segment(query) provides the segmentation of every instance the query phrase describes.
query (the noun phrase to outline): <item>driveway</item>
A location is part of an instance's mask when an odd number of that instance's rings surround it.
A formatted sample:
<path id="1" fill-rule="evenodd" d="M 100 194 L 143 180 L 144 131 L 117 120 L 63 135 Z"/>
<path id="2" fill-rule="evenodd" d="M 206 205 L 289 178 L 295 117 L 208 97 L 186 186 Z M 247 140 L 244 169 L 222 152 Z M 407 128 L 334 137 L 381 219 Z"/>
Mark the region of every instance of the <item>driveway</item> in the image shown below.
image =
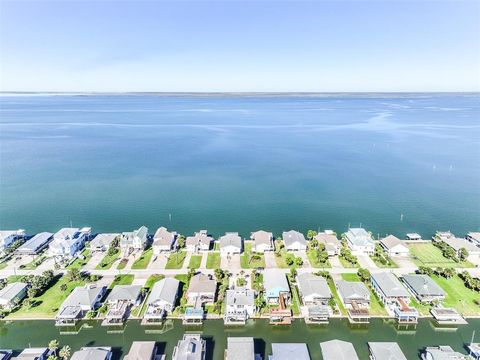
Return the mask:
<path id="1" fill-rule="evenodd" d="M 269 251 L 264 253 L 265 261 L 266 268 L 276 268 L 277 266 L 275 257 L 275 253 L 273 251 Z"/>
<path id="2" fill-rule="evenodd" d="M 101 252 L 97 251 L 97 252 L 92 253 L 92 257 L 90 260 L 84 267 L 85 270 L 90 270 L 95 269 L 95 268 L 101 261 L 106 254 L 106 252 Z"/>
<path id="3" fill-rule="evenodd" d="M 357 255 L 358 261 L 360 265 L 362 268 L 366 268 L 370 270 L 373 269 L 378 269 L 378 268 L 371 258 L 367 255 Z"/>
<path id="4" fill-rule="evenodd" d="M 329 261 L 333 269 L 334 268 L 343 268 L 343 267 L 340 261 L 338 256 L 331 256 L 333 257 L 329 257 Z"/>
<path id="5" fill-rule="evenodd" d="M 168 259 L 168 253 L 162 252 L 157 256 L 153 255 L 151 260 L 147 268 L 147 269 L 152 270 L 156 270 L 165 269 L 166 264 Z"/>
<path id="6" fill-rule="evenodd" d="M 309 261 L 308 257 L 306 253 L 306 251 L 297 251 L 295 255 L 298 257 L 301 257 L 303 261 L 303 263 L 302 267 L 309 268 L 311 267 L 311 265 Z"/>
<path id="7" fill-rule="evenodd" d="M 229 272 L 235 273 L 241 270 L 240 259 L 240 255 L 238 254 L 221 254 L 221 269 L 231 271 Z"/>

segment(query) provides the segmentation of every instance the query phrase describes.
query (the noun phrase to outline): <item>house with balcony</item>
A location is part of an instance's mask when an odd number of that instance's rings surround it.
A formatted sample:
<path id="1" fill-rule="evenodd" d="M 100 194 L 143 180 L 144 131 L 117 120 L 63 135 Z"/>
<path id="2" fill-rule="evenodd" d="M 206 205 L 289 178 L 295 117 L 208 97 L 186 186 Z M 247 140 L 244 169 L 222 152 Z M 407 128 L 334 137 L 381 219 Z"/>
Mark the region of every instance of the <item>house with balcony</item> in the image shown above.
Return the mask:
<path id="1" fill-rule="evenodd" d="M 161 227 L 157 229 L 154 235 L 152 247 L 154 255 L 158 255 L 162 252 L 168 252 L 172 250 L 174 246 L 177 234 L 176 232 L 172 232 L 168 231 L 166 227 Z"/>
<path id="2" fill-rule="evenodd" d="M 325 250 L 329 256 L 334 256 L 339 254 L 340 253 L 341 245 L 342 247 L 341 242 L 337 237 L 333 231 L 326 230 L 326 231 L 318 233 L 313 239 L 317 240 L 318 244 L 322 244 L 325 246 Z"/>
<path id="3" fill-rule="evenodd" d="M 351 250 L 355 254 L 367 254 L 369 255 L 374 253 L 375 248 L 375 244 L 371 234 L 362 228 L 350 228 L 344 235 L 347 245 Z"/>
<path id="4" fill-rule="evenodd" d="M 88 245 L 89 249 L 93 252 L 104 252 L 108 250 L 112 243 L 116 240 L 120 240 L 121 236 L 121 234 L 117 233 L 100 233 L 102 234 L 97 234 L 90 242 Z"/>
<path id="5" fill-rule="evenodd" d="M 358 323 L 368 323 L 370 318 L 369 314 L 370 302 L 370 292 L 363 282 L 355 281 L 346 281 L 340 280 L 335 282 L 336 289 L 342 303 L 347 310 L 350 321 Z"/>
<path id="6" fill-rule="evenodd" d="M 87 227 L 82 228 L 63 228 L 53 235 L 53 239 L 49 245 L 49 255 L 61 261 L 69 260 L 77 256 L 77 255 L 84 247 L 86 242 L 89 238 L 91 234 L 91 228 Z"/>
<path id="7" fill-rule="evenodd" d="M 423 303 L 429 303 L 436 302 L 438 303 L 444 300 L 446 295 L 445 291 L 429 276 L 424 274 L 411 274 L 407 275 L 403 275 L 402 279 L 407 288 L 417 300 Z"/>
<path id="8" fill-rule="evenodd" d="M 298 289 L 304 305 L 327 305 L 332 296 L 330 289 L 324 277 L 315 275 L 310 273 L 303 273 L 297 275 L 297 281 Z"/>
<path id="9" fill-rule="evenodd" d="M 126 257 L 135 251 L 143 251 L 148 243 L 148 228 L 142 225 L 139 229 L 129 232 L 123 232 L 120 241 L 120 247 L 122 251 L 123 256 Z"/>
<path id="10" fill-rule="evenodd" d="M 207 230 L 201 230 L 193 235 L 195 236 L 190 236 L 186 238 L 186 250 L 190 252 L 208 251 L 210 248 L 214 240 L 213 237 L 208 234 Z"/>
<path id="11" fill-rule="evenodd" d="M 388 236 L 380 240 L 380 244 L 381 246 L 389 256 L 408 256 L 409 254 L 409 249 L 406 245 L 405 242 L 399 239 L 393 235 L 388 235 Z"/>
<path id="12" fill-rule="evenodd" d="M 253 245 L 252 249 L 254 252 L 261 253 L 265 253 L 265 251 L 272 251 L 274 250 L 273 239 L 273 234 L 270 232 L 259 230 L 260 231 L 252 232 L 251 235 L 251 240 L 253 241 Z"/>
<path id="13" fill-rule="evenodd" d="M 16 241 L 20 239 L 23 239 L 25 235 L 25 230 L 21 229 L 17 229 L 19 230 L 4 230 L 0 231 L 0 253 L 4 252 L 6 248 L 7 248 L 11 245 Z"/>
<path id="14" fill-rule="evenodd" d="M 175 307 L 177 300 L 180 284 L 179 280 L 169 277 L 156 282 L 153 286 L 147 301 L 147 306 L 142 323 L 144 325 L 154 324 L 163 321 L 166 315 L 172 313 Z"/>
<path id="15" fill-rule="evenodd" d="M 37 234 L 28 240 L 17 249 L 15 253 L 19 255 L 35 255 L 39 253 L 48 246 L 48 245 L 53 238 L 53 234 L 48 232 L 42 232 Z"/>
<path id="16" fill-rule="evenodd" d="M 216 294 L 217 286 L 216 280 L 210 275 L 199 273 L 191 278 L 187 292 L 186 297 L 189 305 L 199 308 L 205 305 L 214 303 Z"/>
<path id="17" fill-rule="evenodd" d="M 291 251 L 306 251 L 307 249 L 307 242 L 304 235 L 303 234 L 299 232 L 294 230 L 289 230 L 291 231 L 284 232 L 282 233 L 282 237 L 284 244 L 286 250 Z"/>
<path id="18" fill-rule="evenodd" d="M 108 307 L 108 311 L 102 324 L 102 326 L 117 325 L 122 325 L 129 315 L 132 307 L 139 305 L 142 297 L 141 292 L 142 286 L 138 285 L 115 285 L 111 291 L 106 300 Z"/>
<path id="19" fill-rule="evenodd" d="M 166 360 L 166 355 L 163 354 L 161 355 L 157 353 L 157 346 L 155 341 L 133 341 L 129 351 L 125 356 L 123 360 Z"/>
<path id="20" fill-rule="evenodd" d="M 227 232 L 225 235 L 219 238 L 220 248 L 220 253 L 223 254 L 240 254 L 243 250 L 243 241 L 242 239 L 237 232 Z"/>
<path id="21" fill-rule="evenodd" d="M 255 311 L 255 290 L 247 289 L 243 287 L 238 287 L 236 288 L 227 290 L 226 293 L 225 311 L 224 320 L 225 324 L 244 324 L 250 317 L 254 315 Z"/>
<path id="22" fill-rule="evenodd" d="M 263 276 L 263 283 L 265 290 L 265 299 L 268 304 L 280 304 L 280 298 L 283 298 L 286 304 L 290 304 L 291 295 L 289 285 L 286 277 L 284 272 L 280 270 L 276 269 L 265 269 Z"/>
<path id="23" fill-rule="evenodd" d="M 200 334 L 184 334 L 182 340 L 179 340 L 176 347 L 174 349 L 172 357 L 172 360 L 205 360 L 206 350 L 206 340 L 202 339 Z"/>

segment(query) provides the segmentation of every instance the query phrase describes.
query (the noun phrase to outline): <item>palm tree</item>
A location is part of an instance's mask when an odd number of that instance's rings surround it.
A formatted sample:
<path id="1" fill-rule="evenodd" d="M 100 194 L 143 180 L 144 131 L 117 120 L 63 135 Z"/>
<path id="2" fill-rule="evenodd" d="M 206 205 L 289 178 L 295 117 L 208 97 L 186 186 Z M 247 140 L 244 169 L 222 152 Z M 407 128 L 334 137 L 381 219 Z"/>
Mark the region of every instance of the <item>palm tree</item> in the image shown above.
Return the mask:
<path id="1" fill-rule="evenodd" d="M 56 354 L 59 347 L 59 343 L 58 340 L 54 339 L 55 340 L 51 340 L 48 345 L 48 349 L 54 353 L 55 354 Z"/>
<path id="2" fill-rule="evenodd" d="M 70 357 L 71 349 L 68 345 L 64 345 L 66 346 L 63 346 L 59 353 L 60 357 L 64 360 L 66 360 Z"/>
<path id="3" fill-rule="evenodd" d="M 49 360 L 58 360 L 57 356 L 52 354 L 53 355 L 48 355 L 50 356 L 46 359 Z"/>

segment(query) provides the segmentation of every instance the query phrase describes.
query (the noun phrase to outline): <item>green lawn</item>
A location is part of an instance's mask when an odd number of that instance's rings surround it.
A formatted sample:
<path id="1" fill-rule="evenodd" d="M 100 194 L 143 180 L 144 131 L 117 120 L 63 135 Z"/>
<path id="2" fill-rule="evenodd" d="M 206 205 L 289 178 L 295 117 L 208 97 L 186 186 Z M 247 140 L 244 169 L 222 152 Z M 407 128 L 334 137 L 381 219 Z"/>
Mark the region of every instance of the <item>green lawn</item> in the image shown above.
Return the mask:
<path id="1" fill-rule="evenodd" d="M 220 249 L 220 244 L 217 242 L 215 242 L 214 245 L 213 250 L 219 251 Z"/>
<path id="2" fill-rule="evenodd" d="M 387 315 L 387 313 L 385 309 L 381 303 L 380 302 L 373 290 L 369 284 L 366 284 L 368 289 L 370 290 L 370 310 L 369 308 L 370 315 L 375 316 L 382 316 Z M 362 281 L 356 273 L 342 273 L 341 275 L 343 280 L 348 281 Z"/>
<path id="3" fill-rule="evenodd" d="M 134 279 L 134 275 L 132 274 L 124 274 L 120 275 L 116 275 L 114 279 L 110 285 L 109 288 L 110 289 L 117 285 L 130 285 L 132 284 Z"/>
<path id="4" fill-rule="evenodd" d="M 88 249 L 84 249 L 81 253 L 82 257 L 83 255 L 83 259 L 82 259 L 79 257 L 76 258 L 71 264 L 67 266 L 67 269 L 80 269 L 87 264 L 90 260 L 92 256 L 91 251 Z"/>
<path id="5" fill-rule="evenodd" d="M 117 269 L 120 270 L 124 269 L 128 263 L 128 259 L 124 258 L 122 259 L 121 259 L 117 266 Z"/>
<path id="6" fill-rule="evenodd" d="M 343 273 L 341 274 L 342 280 L 346 281 L 350 281 L 352 282 L 357 281 L 361 281 L 357 273 Z"/>
<path id="7" fill-rule="evenodd" d="M 7 319 L 14 318 L 51 318 L 57 313 L 62 303 L 73 290 L 75 287 L 84 285 L 86 281 L 70 281 L 65 277 L 61 277 L 57 282 L 40 296 L 33 299 L 33 305 L 29 306 L 22 305 L 20 309 L 17 311 L 8 315 Z M 61 288 L 64 283 L 66 286 L 66 290 L 62 292 Z"/>
<path id="8" fill-rule="evenodd" d="M 447 294 L 443 304 L 447 307 L 452 307 L 454 308 L 465 316 L 480 315 L 480 305 L 475 304 L 475 300 L 480 300 L 480 293 L 476 292 L 465 287 L 463 280 L 457 275 L 449 279 L 448 279 L 434 275 L 432 277 L 437 283 Z"/>
<path id="9" fill-rule="evenodd" d="M 245 269 L 261 267 L 265 268 L 265 259 L 263 254 L 255 254 L 255 258 L 252 259 L 252 243 L 250 242 L 246 242 L 244 248 L 244 252 L 240 257 L 240 259 L 241 267 Z"/>
<path id="10" fill-rule="evenodd" d="M 185 260 L 187 254 L 186 251 L 179 251 L 171 254 L 168 259 L 166 264 L 165 269 L 181 269 Z"/>
<path id="11" fill-rule="evenodd" d="M 338 256 L 340 262 L 344 268 L 359 268 L 360 266 L 358 262 L 356 263 L 358 264 L 354 265 L 351 263 L 347 261 L 342 257 Z"/>
<path id="12" fill-rule="evenodd" d="M 221 262 L 221 260 L 220 253 L 216 252 L 209 252 L 208 254 L 207 261 L 206 265 L 207 269 L 213 269 L 220 268 Z"/>
<path id="13" fill-rule="evenodd" d="M 45 255 L 38 255 L 40 256 L 36 256 L 35 259 L 28 263 L 20 266 L 21 269 L 26 270 L 33 270 L 37 268 L 42 262 L 46 260 L 47 256 Z"/>
<path id="14" fill-rule="evenodd" d="M 329 261 L 328 260 L 324 263 L 318 262 L 318 261 L 315 255 L 315 251 L 311 250 L 307 250 L 307 256 L 310 263 L 313 268 L 331 268 L 331 265 Z"/>
<path id="15" fill-rule="evenodd" d="M 284 248 L 279 251 L 280 247 L 280 246 L 282 243 L 278 241 L 275 241 L 274 246 L 275 244 L 275 250 L 276 250 L 274 254 L 276 262 L 277 267 L 280 268 L 287 268 L 289 267 L 285 261 L 286 250 Z"/>
<path id="16" fill-rule="evenodd" d="M 342 315 L 346 315 L 346 310 L 341 301 L 332 278 L 331 280 L 331 278 L 327 280 L 328 285 L 336 303 L 339 310 Z"/>
<path id="17" fill-rule="evenodd" d="M 145 284 L 144 287 L 146 290 L 145 297 L 143 301 L 140 305 L 135 307 L 131 312 L 134 317 L 143 317 L 144 314 L 147 308 L 147 300 L 150 292 L 154 284 L 158 281 L 162 280 L 165 276 L 164 275 L 156 274 L 152 274 L 154 275 L 150 275 Z"/>
<path id="18" fill-rule="evenodd" d="M 191 269 L 196 269 L 200 268 L 201 263 L 203 255 L 192 255 L 189 262 L 188 268 Z"/>
<path id="19" fill-rule="evenodd" d="M 145 250 L 137 260 L 133 263 L 131 268 L 134 269 L 146 269 L 148 265 L 149 264 L 153 254 L 153 250 L 154 249 L 150 248 L 146 250 Z"/>
<path id="20" fill-rule="evenodd" d="M 416 244 L 410 243 L 408 246 L 410 250 L 410 256 L 412 260 L 416 265 L 421 266 L 426 266 L 434 268 L 439 267 L 473 267 L 473 264 L 467 261 L 460 262 L 458 263 L 450 259 L 445 258 L 442 253 L 441 250 L 430 243 L 420 243 Z"/>
<path id="21" fill-rule="evenodd" d="M 150 275 L 145 284 L 144 287 L 150 290 L 156 282 L 157 282 L 163 279 L 166 276 L 159 274 L 152 274 L 154 275 Z"/>
<path id="22" fill-rule="evenodd" d="M 394 261 L 394 260 L 390 258 L 390 260 L 389 264 L 383 264 L 378 260 L 379 259 L 373 256 L 370 256 L 370 257 L 375 264 L 380 268 L 398 268 L 398 266 Z"/>
<path id="23" fill-rule="evenodd" d="M 432 306 L 427 304 L 423 304 L 417 301 L 416 298 L 412 296 L 410 299 L 410 305 L 418 310 L 419 314 L 422 315 L 426 316 L 430 316 L 430 310 Z"/>
<path id="24" fill-rule="evenodd" d="M 116 252 L 112 255 L 108 255 L 108 252 L 101 261 L 96 267 L 95 269 L 99 270 L 103 270 L 110 269 L 115 261 L 117 260 L 120 255 L 120 250 L 116 248 Z"/>
<path id="25" fill-rule="evenodd" d="M 299 315 L 300 313 L 300 299 L 298 293 L 297 287 L 294 285 L 290 274 L 287 274 L 287 278 L 289 283 L 292 294 L 292 298 L 291 309 L 292 309 L 293 315 Z"/>

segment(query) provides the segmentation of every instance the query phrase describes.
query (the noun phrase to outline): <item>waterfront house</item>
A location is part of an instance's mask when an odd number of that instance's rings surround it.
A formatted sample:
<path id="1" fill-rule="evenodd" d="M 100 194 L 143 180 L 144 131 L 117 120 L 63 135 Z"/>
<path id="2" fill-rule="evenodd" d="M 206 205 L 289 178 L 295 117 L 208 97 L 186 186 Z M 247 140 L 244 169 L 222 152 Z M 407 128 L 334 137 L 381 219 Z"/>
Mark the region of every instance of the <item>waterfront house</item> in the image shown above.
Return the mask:
<path id="1" fill-rule="evenodd" d="M 140 228 L 131 232 L 123 232 L 120 241 L 120 247 L 125 257 L 134 251 L 142 251 L 146 247 L 148 240 L 148 228 L 142 225 Z"/>
<path id="2" fill-rule="evenodd" d="M 2 253 L 5 249 L 11 245 L 16 241 L 23 238 L 25 235 L 25 230 L 21 229 L 17 229 L 19 230 L 4 230 L 0 231 L 0 253 Z"/>
<path id="3" fill-rule="evenodd" d="M 421 241 L 422 239 L 421 235 L 420 235 L 417 233 L 407 233 L 406 236 L 406 240 L 409 241 Z"/>
<path id="4" fill-rule="evenodd" d="M 76 256 L 79 251 L 84 248 L 85 244 L 89 237 L 91 233 L 91 228 L 85 227 L 80 229 L 78 228 L 63 228 L 53 235 L 53 240 L 49 245 L 49 254 L 54 257 L 60 260 L 67 260 L 71 259 Z"/>
<path id="5" fill-rule="evenodd" d="M 215 300 L 215 297 L 217 285 L 216 281 L 209 275 L 198 273 L 191 278 L 187 292 L 186 296 L 188 304 L 194 306 L 198 308 L 206 304 L 213 304 Z"/>
<path id="6" fill-rule="evenodd" d="M 123 324 L 123 322 L 129 315 L 131 307 L 138 305 L 141 299 L 141 285 L 115 285 L 106 299 L 109 308 L 104 321 L 102 325 L 106 325 Z"/>
<path id="7" fill-rule="evenodd" d="M 408 360 L 405 356 L 399 346 L 396 342 L 368 342 L 369 351 L 371 360 Z"/>
<path id="8" fill-rule="evenodd" d="M 450 238 L 455 237 L 450 231 L 436 231 L 435 235 L 432 238 L 433 241 L 445 241 Z"/>
<path id="9" fill-rule="evenodd" d="M 443 301 L 446 295 L 444 291 L 430 276 L 422 274 L 411 274 L 409 275 L 404 275 L 402 279 L 406 286 L 409 291 L 421 302 L 429 303 L 434 302 L 438 302 Z"/>
<path id="10" fill-rule="evenodd" d="M 242 252 L 243 248 L 243 243 L 242 239 L 237 232 L 227 232 L 225 235 L 219 238 L 220 246 L 220 252 L 223 254 L 239 254 Z"/>
<path id="11" fill-rule="evenodd" d="M 204 251 L 208 251 L 210 248 L 213 241 L 213 237 L 209 235 L 208 234 L 207 230 L 199 230 L 201 231 L 195 233 L 194 236 L 190 236 L 186 238 L 186 250 L 192 252 Z"/>
<path id="12" fill-rule="evenodd" d="M 324 232 L 319 233 L 313 238 L 317 240 L 318 244 L 322 244 L 325 246 L 325 250 L 329 256 L 334 256 L 339 254 L 341 247 L 341 242 L 337 237 L 333 231 L 327 230 Z"/>
<path id="13" fill-rule="evenodd" d="M 22 282 L 15 282 L 7 285 L 2 289 L 0 291 L 0 308 L 7 310 L 11 309 L 21 302 L 26 296 L 27 290 L 27 284 Z"/>
<path id="14" fill-rule="evenodd" d="M 48 232 L 42 232 L 37 234 L 20 246 L 16 251 L 17 254 L 22 255 L 35 255 L 47 247 L 49 243 L 53 238 L 53 234 Z"/>
<path id="15" fill-rule="evenodd" d="M 83 347 L 78 351 L 74 352 L 70 360 L 110 360 L 112 356 L 112 352 L 111 347 Z"/>
<path id="16" fill-rule="evenodd" d="M 74 324 L 80 319 L 84 317 L 87 312 L 92 311 L 98 308 L 102 299 L 106 292 L 106 287 L 98 287 L 94 284 L 86 284 L 88 285 L 76 287 L 63 302 L 59 311 L 56 316 L 56 326 L 66 326 Z"/>
<path id="17" fill-rule="evenodd" d="M 254 341 L 253 337 L 227 337 L 227 348 L 225 351 L 225 360 L 255 360 Z"/>
<path id="18" fill-rule="evenodd" d="M 345 234 L 345 238 L 348 246 L 353 253 L 360 254 L 373 254 L 375 249 L 375 244 L 371 234 L 362 228 L 350 228 Z"/>
<path id="19" fill-rule="evenodd" d="M 290 230 L 291 231 L 284 232 L 282 233 L 282 237 L 284 244 L 286 250 L 291 251 L 305 251 L 307 248 L 307 243 L 304 235 L 298 231 Z"/>
<path id="20" fill-rule="evenodd" d="M 352 343 L 336 339 L 328 341 L 322 342 L 321 341 L 320 346 L 323 360 L 359 360 L 358 356 L 356 352 Z"/>
<path id="21" fill-rule="evenodd" d="M 173 247 L 176 239 L 177 233 L 175 232 L 169 232 L 166 227 L 161 227 L 157 229 L 154 235 L 152 247 L 154 255 L 159 255 L 163 251 L 170 251 Z"/>
<path id="22" fill-rule="evenodd" d="M 480 232 L 469 232 L 466 236 L 465 238 L 472 243 L 477 246 L 480 246 Z"/>
<path id="23" fill-rule="evenodd" d="M 157 347 L 155 341 L 133 341 L 128 353 L 123 360 L 165 360 L 166 355 L 157 355 Z"/>
<path id="24" fill-rule="evenodd" d="M 13 351 L 9 349 L 0 349 L 0 360 L 10 360 L 13 354 Z"/>
<path id="25" fill-rule="evenodd" d="M 392 235 L 388 235 L 388 236 L 380 240 L 380 244 L 389 256 L 408 256 L 409 252 L 409 248 L 405 245 L 405 243 L 396 237 Z"/>
<path id="26" fill-rule="evenodd" d="M 453 308 L 448 308 L 438 305 L 431 308 L 430 311 L 433 317 L 439 324 L 452 325 L 458 324 L 459 325 L 463 324 L 467 324 L 467 321 Z"/>
<path id="27" fill-rule="evenodd" d="M 177 279 L 169 277 L 156 282 L 153 286 L 147 301 L 147 309 L 144 315 L 144 319 L 143 324 L 154 323 L 163 320 L 164 316 L 171 313 L 174 310 L 177 299 L 180 283 Z"/>
<path id="28" fill-rule="evenodd" d="M 308 273 L 297 274 L 297 279 L 298 289 L 304 305 L 327 305 L 329 300 L 332 296 L 330 289 L 324 277 L 323 277 Z"/>
<path id="29" fill-rule="evenodd" d="M 291 359 L 300 360 L 310 360 L 310 357 L 306 343 L 272 343 L 272 354 L 269 358 L 269 360 L 293 360 Z"/>
<path id="30" fill-rule="evenodd" d="M 471 242 L 465 239 L 453 237 L 448 238 L 443 241 L 448 245 L 455 250 L 457 257 L 460 257 L 460 249 L 465 248 L 470 256 L 479 256 L 480 254 L 480 247 L 477 246 Z"/>
<path id="31" fill-rule="evenodd" d="M 255 309 L 255 291 L 243 287 L 239 287 L 234 289 L 230 289 L 226 291 L 225 315 L 224 318 L 225 323 L 245 323 L 247 319 L 254 315 Z"/>
<path id="32" fill-rule="evenodd" d="M 267 304 L 280 304 L 280 298 L 283 298 L 284 302 L 288 304 L 290 300 L 290 290 L 288 282 L 284 272 L 278 269 L 265 269 L 263 276 L 263 282 L 265 290 L 265 295 Z"/>
<path id="33" fill-rule="evenodd" d="M 252 232 L 251 235 L 251 239 L 253 242 L 253 251 L 259 253 L 263 253 L 266 251 L 272 251 L 274 250 L 273 241 L 273 234 L 270 232 L 259 230 L 260 231 Z"/>
<path id="34" fill-rule="evenodd" d="M 32 347 L 28 348 L 25 348 L 21 353 L 14 357 L 12 357 L 12 360 L 16 359 L 21 360 L 47 360 L 49 356 L 53 354 L 53 351 L 48 348 L 44 347 Z"/>
<path id="35" fill-rule="evenodd" d="M 343 280 L 334 282 L 341 301 L 347 310 L 350 322 L 365 323 L 369 321 L 370 294 L 369 290 L 363 282 L 358 282 L 342 281 Z"/>
<path id="36" fill-rule="evenodd" d="M 408 305 L 410 301 L 410 296 L 408 292 L 398 279 L 393 273 L 385 272 L 372 274 L 371 281 L 372 287 L 384 305 L 389 315 L 394 316 L 400 323 L 416 323 L 418 319 L 418 313 L 416 309 L 412 308 Z"/>
<path id="37" fill-rule="evenodd" d="M 421 360 L 468 360 L 469 356 L 460 353 L 455 351 L 449 346 L 437 346 L 433 347 L 426 347 L 424 351 L 421 355 Z"/>
<path id="38" fill-rule="evenodd" d="M 119 240 L 121 236 L 119 233 L 104 233 L 96 235 L 94 239 L 90 241 L 89 246 L 88 244 L 89 248 L 92 252 L 103 252 L 108 250 L 111 245 L 116 239 Z"/>
<path id="39" fill-rule="evenodd" d="M 206 352 L 206 340 L 202 339 L 200 334 L 184 334 L 182 340 L 179 340 L 176 347 L 174 349 L 172 357 L 172 360 L 204 360 Z"/>

